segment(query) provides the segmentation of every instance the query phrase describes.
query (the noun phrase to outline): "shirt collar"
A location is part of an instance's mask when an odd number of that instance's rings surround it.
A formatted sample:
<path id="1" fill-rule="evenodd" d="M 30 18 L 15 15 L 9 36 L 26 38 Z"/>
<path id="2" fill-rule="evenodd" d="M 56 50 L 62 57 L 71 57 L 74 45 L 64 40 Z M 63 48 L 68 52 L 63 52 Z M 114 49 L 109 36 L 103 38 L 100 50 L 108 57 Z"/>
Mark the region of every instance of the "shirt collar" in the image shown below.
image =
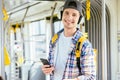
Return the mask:
<path id="1" fill-rule="evenodd" d="M 83 35 L 79 28 L 77 28 L 77 30 L 73 36 L 72 41 L 75 45 L 76 43 L 81 36 Z"/>
<path id="2" fill-rule="evenodd" d="M 76 43 L 81 36 L 83 35 L 79 28 L 75 28 L 77 29 L 75 33 L 72 38 L 72 43 L 75 44 L 76 44 Z M 59 38 L 60 35 L 62 31 L 63 32 L 65 30 L 63 29 L 61 30 L 57 33 Z"/>

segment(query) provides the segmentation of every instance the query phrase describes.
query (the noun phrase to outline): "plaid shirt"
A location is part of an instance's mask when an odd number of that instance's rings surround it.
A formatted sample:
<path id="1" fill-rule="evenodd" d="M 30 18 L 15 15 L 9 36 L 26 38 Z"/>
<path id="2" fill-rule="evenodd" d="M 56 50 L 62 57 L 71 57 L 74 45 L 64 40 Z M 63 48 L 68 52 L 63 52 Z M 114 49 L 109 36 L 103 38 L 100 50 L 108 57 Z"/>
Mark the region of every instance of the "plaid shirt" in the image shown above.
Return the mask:
<path id="1" fill-rule="evenodd" d="M 92 47 L 89 41 L 87 40 L 83 42 L 82 47 L 80 60 L 81 74 L 80 76 L 79 70 L 77 66 L 77 62 L 76 58 L 75 53 L 76 44 L 79 38 L 83 35 L 77 27 L 77 30 L 73 37 L 72 38 L 72 42 L 68 56 L 68 58 L 66 63 L 64 72 L 63 77 L 63 79 L 61 80 L 66 79 L 70 79 L 79 78 L 81 80 L 96 80 L 96 68 L 94 59 L 95 53 L 94 55 Z M 62 30 L 57 33 L 58 34 L 58 38 L 55 42 L 55 43 L 52 44 L 51 40 L 50 43 L 50 47 L 49 45 L 50 50 L 49 53 L 49 57 L 48 59 L 52 67 L 53 65 L 54 67 L 54 56 L 56 44 L 59 38 L 59 35 L 65 30 Z M 55 73 L 51 74 L 50 80 L 54 80 L 54 74 Z"/>

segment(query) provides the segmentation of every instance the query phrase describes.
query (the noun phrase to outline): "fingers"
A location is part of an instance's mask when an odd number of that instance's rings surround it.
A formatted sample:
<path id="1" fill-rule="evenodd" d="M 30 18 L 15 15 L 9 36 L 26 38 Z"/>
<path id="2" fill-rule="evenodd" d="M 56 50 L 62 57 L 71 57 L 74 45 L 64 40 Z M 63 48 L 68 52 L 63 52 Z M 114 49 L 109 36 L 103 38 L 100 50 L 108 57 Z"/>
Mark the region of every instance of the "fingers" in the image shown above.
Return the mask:
<path id="1" fill-rule="evenodd" d="M 49 68 L 51 66 L 49 65 L 43 65 L 42 68 Z"/>
<path id="2" fill-rule="evenodd" d="M 50 65 L 43 65 L 42 68 L 43 73 L 46 74 L 51 74 L 54 69 L 54 67 L 50 67 Z"/>

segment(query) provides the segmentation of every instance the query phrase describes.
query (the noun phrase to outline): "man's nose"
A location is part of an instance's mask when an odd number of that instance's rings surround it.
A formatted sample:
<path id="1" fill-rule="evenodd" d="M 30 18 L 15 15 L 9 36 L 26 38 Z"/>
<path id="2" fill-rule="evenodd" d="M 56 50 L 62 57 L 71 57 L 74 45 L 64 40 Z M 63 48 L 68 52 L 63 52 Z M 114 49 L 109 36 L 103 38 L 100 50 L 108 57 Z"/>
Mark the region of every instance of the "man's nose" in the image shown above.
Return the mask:
<path id="1" fill-rule="evenodd" d="M 67 19 L 68 18 L 70 21 L 72 19 L 72 15 L 68 15 Z"/>

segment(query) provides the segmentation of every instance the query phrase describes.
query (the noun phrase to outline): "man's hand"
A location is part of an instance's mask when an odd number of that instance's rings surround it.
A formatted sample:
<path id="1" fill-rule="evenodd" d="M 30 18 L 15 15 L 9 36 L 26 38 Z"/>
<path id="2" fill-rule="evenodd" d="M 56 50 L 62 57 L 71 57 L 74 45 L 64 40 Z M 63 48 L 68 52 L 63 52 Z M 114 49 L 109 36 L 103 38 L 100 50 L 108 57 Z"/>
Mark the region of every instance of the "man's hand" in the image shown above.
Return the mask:
<path id="1" fill-rule="evenodd" d="M 54 69 L 54 67 L 50 67 L 50 65 L 43 65 L 42 68 L 43 73 L 46 74 L 51 74 Z"/>

